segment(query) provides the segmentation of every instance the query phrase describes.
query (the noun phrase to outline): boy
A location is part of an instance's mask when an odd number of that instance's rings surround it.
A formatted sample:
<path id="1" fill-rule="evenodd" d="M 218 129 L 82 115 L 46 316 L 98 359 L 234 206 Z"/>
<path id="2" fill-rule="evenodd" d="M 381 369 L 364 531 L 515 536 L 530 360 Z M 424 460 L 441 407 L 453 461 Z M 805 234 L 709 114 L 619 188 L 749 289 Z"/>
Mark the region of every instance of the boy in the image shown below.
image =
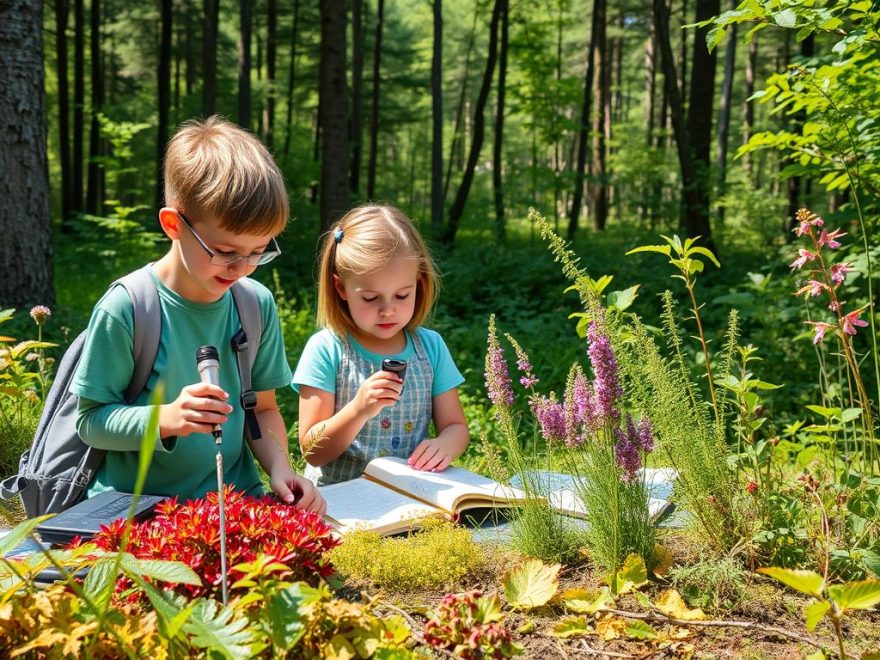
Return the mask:
<path id="1" fill-rule="evenodd" d="M 252 371 L 252 386 L 257 395 L 256 414 L 263 438 L 244 444 L 244 413 L 239 403 L 241 384 L 230 339 L 241 327 L 229 287 L 281 253 L 274 237 L 284 229 L 288 216 L 288 201 L 282 175 L 265 147 L 253 135 L 217 117 L 185 123 L 168 144 L 164 167 L 166 206 L 159 211 L 160 226 L 171 241 L 170 251 L 150 267 L 159 295 L 162 318 L 159 348 L 147 386 L 132 406 L 125 403 L 124 393 L 133 372 L 132 330 L 134 309 L 124 287 L 113 287 L 96 305 L 89 324 L 86 344 L 70 389 L 79 396 L 77 430 L 85 443 L 109 451 L 88 489 L 89 497 L 105 490 L 132 491 L 136 477 L 140 442 L 150 415 L 149 397 L 159 382 L 164 385 L 165 403 L 159 406 L 159 437 L 145 485 L 145 493 L 194 498 L 216 489 L 216 445 L 211 433 L 213 425 L 222 425 L 224 482 L 253 495 L 263 491 L 251 450 L 270 477 L 272 489 L 283 501 L 323 514 L 324 500 L 308 480 L 294 474 L 288 462 L 286 427 L 276 404 L 274 389 L 288 386 L 291 380 L 274 299 L 266 287 L 252 281 L 259 300 L 264 330 Z M 219 349 L 219 381 L 222 386 L 199 382 L 195 359 L 198 347 L 211 344 Z"/>

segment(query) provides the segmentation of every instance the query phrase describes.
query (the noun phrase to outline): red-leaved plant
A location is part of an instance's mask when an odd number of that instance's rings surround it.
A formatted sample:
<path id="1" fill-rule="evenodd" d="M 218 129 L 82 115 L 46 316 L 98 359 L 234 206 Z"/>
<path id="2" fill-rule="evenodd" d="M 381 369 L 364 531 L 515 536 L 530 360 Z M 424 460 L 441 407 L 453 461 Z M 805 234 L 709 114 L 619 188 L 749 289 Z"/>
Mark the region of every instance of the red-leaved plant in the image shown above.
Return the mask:
<path id="1" fill-rule="evenodd" d="M 494 596 L 484 597 L 478 589 L 458 594 L 449 594 L 443 597 L 436 611 L 432 613 L 425 626 L 424 639 L 431 646 L 451 651 L 455 656 L 468 660 L 483 658 L 499 659 L 512 657 L 522 653 L 522 648 L 512 641 L 510 632 L 502 623 L 503 615 L 500 605 Z"/>
<path id="2" fill-rule="evenodd" d="M 314 585 L 320 577 L 327 577 L 333 569 L 325 554 L 340 542 L 330 534 L 332 529 L 317 513 L 310 513 L 282 503 L 270 496 L 251 497 L 227 485 L 225 498 L 228 580 L 230 586 L 243 575 L 233 567 L 246 562 L 253 562 L 259 555 L 266 555 L 287 566 L 290 572 L 283 578 L 292 581 L 304 581 Z M 126 551 L 141 559 L 179 560 L 194 570 L 202 580 L 202 586 L 180 585 L 176 588 L 192 597 L 206 596 L 217 597 L 221 592 L 221 574 L 218 499 L 215 491 L 202 498 L 179 504 L 176 497 L 167 499 L 156 506 L 156 515 L 145 522 L 133 523 Z M 121 519 L 103 528 L 92 540 L 102 550 L 113 552 L 119 549 L 125 527 L 125 520 Z"/>

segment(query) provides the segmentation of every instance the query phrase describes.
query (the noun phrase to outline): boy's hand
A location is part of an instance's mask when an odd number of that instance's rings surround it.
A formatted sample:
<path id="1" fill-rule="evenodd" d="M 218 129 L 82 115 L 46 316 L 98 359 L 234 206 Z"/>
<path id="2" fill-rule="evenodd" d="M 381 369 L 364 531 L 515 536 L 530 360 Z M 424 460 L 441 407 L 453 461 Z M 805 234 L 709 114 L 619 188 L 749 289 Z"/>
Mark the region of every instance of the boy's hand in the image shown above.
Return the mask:
<path id="1" fill-rule="evenodd" d="M 403 381 L 396 374 L 386 371 L 378 371 L 362 383 L 355 398 L 355 403 L 358 409 L 370 418 L 374 417 L 385 407 L 395 404 L 399 398 L 403 387 Z"/>
<path id="2" fill-rule="evenodd" d="M 270 481 L 273 492 L 283 501 L 288 504 L 293 504 L 306 511 L 313 512 L 323 515 L 326 511 L 326 503 L 317 488 L 307 479 L 298 475 L 288 466 L 281 466 L 270 474 Z"/>
<path id="3" fill-rule="evenodd" d="M 211 433 L 215 424 L 224 424 L 227 420 L 227 416 L 234 408 L 226 402 L 228 394 L 221 388 L 216 385 L 205 383 L 196 383 L 183 388 L 175 402 L 160 405 L 159 418 L 160 437 L 165 438 L 173 436 L 187 436 L 193 433 Z"/>
<path id="4" fill-rule="evenodd" d="M 408 465 L 414 469 L 424 471 L 440 472 L 450 465 L 453 458 L 440 440 L 436 438 L 423 440 L 416 448 L 408 459 Z"/>

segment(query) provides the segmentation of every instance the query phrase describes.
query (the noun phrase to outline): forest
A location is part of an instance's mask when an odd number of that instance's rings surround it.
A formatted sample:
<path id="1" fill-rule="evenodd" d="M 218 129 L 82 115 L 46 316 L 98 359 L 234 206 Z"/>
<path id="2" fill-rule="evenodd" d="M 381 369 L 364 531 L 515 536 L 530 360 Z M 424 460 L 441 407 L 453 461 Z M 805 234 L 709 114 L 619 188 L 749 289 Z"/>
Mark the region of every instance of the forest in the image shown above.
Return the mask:
<path id="1" fill-rule="evenodd" d="M 0 476 L 12 475 L 32 440 L 61 356 L 81 330 L 110 282 L 168 251 L 157 217 L 163 200 L 162 162 L 170 136 L 188 119 L 220 115 L 253 133 L 267 146 L 284 175 L 292 220 L 277 238 L 282 256 L 253 274 L 275 294 L 288 361 L 294 367 L 315 326 L 317 252 L 320 239 L 347 210 L 372 200 L 395 205 L 414 221 L 438 264 L 442 287 L 428 326 L 441 333 L 466 381 L 459 389 L 472 440 L 457 464 L 503 482 L 518 481 L 535 500 L 511 514 L 504 543 L 485 545 L 459 525 L 438 525 L 407 537 L 382 539 L 356 533 L 337 547 L 323 537 L 306 560 L 271 554 L 249 557 L 230 582 L 233 604 L 220 606 L 218 584 L 194 587 L 185 556 L 161 552 L 115 563 L 73 548 L 1 567 L 0 649 L 40 655 L 59 643 L 72 655 L 117 657 L 135 649 L 168 648 L 172 656 L 447 657 L 880 657 L 880 444 L 877 439 L 880 387 L 876 301 L 880 188 L 880 5 L 870 0 L 470 0 L 201 0 L 52 0 L 5 0 L 0 10 L 0 251 Z M 543 504 L 540 484 L 527 480 L 537 469 L 576 475 L 587 524 L 580 526 Z M 644 505 L 648 488 L 622 456 L 635 452 L 635 465 L 676 470 L 673 520 L 655 525 Z M 607 342 L 621 387 L 615 413 L 590 424 L 578 412 L 577 393 L 599 389 L 605 375 L 596 353 Z M 43 606 L 31 579 L 47 562 L 90 571 L 85 583 L 58 583 Z M 3 555 L 34 529 L 13 500 L 0 508 Z M 288 429 L 291 461 L 301 472 L 295 392 L 277 394 Z M 127 625 L 146 612 L 150 623 L 136 634 Z M 438 565 L 431 579 L 417 571 L 426 561 Z"/>

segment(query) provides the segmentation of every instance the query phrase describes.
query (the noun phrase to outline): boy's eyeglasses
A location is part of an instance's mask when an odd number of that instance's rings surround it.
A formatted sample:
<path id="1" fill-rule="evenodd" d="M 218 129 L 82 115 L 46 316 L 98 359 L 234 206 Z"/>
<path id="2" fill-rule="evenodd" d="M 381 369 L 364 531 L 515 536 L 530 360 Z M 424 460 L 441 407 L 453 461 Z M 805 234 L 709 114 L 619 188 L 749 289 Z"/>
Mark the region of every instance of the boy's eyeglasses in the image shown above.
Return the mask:
<path id="1" fill-rule="evenodd" d="M 274 236 L 272 239 L 273 250 L 267 250 L 261 253 L 248 255 L 228 254 L 224 254 L 218 253 L 208 247 L 181 211 L 177 210 L 177 214 L 207 254 L 209 255 L 211 264 L 221 266 L 228 266 L 233 265 L 243 260 L 249 264 L 255 266 L 263 265 L 270 262 L 280 255 L 281 251 Z"/>

